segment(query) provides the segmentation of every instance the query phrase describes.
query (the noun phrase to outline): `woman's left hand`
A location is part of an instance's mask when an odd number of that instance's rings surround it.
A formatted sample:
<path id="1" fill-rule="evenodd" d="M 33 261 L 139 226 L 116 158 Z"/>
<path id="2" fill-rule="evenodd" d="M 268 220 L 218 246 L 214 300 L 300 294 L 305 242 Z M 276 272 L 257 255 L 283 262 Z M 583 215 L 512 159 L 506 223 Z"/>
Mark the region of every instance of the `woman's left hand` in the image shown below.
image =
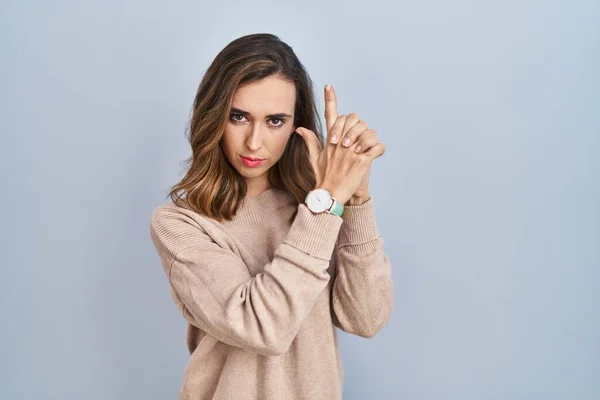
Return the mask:
<path id="1" fill-rule="evenodd" d="M 352 139 L 350 146 L 352 150 L 358 153 L 361 153 L 368 150 L 378 143 L 376 130 L 367 129 L 357 135 L 356 140 Z M 359 187 L 348 202 L 347 205 L 355 205 L 364 203 L 370 199 L 369 186 L 369 181 L 372 162 L 368 168 L 367 172 L 361 182 Z"/>
<path id="2" fill-rule="evenodd" d="M 354 151 L 358 153 L 363 153 L 367 151 L 372 147 L 378 144 L 377 132 L 367 126 L 366 122 L 362 121 L 356 113 L 351 113 L 346 120 L 341 137 L 331 141 L 332 144 L 337 144 L 340 140 L 343 147 L 348 147 L 350 151 Z M 346 205 L 361 204 L 370 199 L 369 188 L 369 183 L 371 164 L 360 185 Z M 328 116 L 332 124 L 338 118 L 337 111 L 337 97 L 332 85 L 329 99 L 332 104 L 326 104 L 327 111 L 334 115 Z"/>

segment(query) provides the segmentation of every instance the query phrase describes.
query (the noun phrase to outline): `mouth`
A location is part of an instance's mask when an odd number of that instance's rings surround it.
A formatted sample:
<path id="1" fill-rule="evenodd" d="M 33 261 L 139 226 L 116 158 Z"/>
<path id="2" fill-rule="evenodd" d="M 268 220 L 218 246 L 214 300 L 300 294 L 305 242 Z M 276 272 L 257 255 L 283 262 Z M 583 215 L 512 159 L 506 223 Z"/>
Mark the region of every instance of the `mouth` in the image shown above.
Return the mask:
<path id="1" fill-rule="evenodd" d="M 247 167 L 251 167 L 251 168 L 259 166 L 264 160 L 264 159 L 241 156 L 240 154 L 241 159 Z"/>

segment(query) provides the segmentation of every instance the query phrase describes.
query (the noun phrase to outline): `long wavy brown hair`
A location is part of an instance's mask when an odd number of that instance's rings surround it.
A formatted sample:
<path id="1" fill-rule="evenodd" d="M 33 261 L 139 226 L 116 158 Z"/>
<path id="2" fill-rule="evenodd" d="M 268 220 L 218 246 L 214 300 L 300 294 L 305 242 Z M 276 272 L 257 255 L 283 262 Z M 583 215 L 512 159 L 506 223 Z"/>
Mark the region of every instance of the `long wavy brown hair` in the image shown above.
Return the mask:
<path id="1" fill-rule="evenodd" d="M 186 173 L 181 181 L 173 186 L 168 195 L 175 204 L 184 204 L 196 212 L 220 221 L 224 219 L 230 220 L 235 214 L 247 190 L 245 180 L 229 162 L 220 145 L 229 116 L 235 91 L 242 85 L 271 76 L 275 76 L 294 82 L 296 89 L 296 100 L 294 116 L 294 126 L 307 128 L 315 132 L 323 145 L 322 126 L 318 114 L 313 93 L 313 83 L 304 67 L 290 46 L 275 35 L 266 33 L 245 35 L 229 43 L 215 58 L 203 76 L 195 97 L 190 123 L 185 135 L 191 145 L 192 155 L 184 161 Z M 303 139 L 297 134 L 292 134 L 280 159 L 269 171 L 269 179 L 273 187 L 289 191 L 298 204 L 302 203 L 308 192 L 314 188 L 316 179 L 308 158 L 308 149 Z"/>

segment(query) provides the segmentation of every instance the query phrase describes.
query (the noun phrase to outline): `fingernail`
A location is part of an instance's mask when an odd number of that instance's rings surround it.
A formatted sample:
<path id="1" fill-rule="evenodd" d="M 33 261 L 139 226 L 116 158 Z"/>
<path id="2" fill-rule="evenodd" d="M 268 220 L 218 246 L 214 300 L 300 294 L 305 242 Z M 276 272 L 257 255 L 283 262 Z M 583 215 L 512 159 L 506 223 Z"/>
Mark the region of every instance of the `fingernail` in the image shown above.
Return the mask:
<path id="1" fill-rule="evenodd" d="M 360 145 L 356 147 L 355 150 L 356 153 L 359 153 L 361 149 L 361 146 Z"/>
<path id="2" fill-rule="evenodd" d="M 331 87 L 328 83 L 325 87 L 326 92 L 329 92 Z"/>
<path id="3" fill-rule="evenodd" d="M 333 143 L 333 144 L 337 143 L 337 135 L 334 134 L 331 138 L 331 143 Z"/>
<path id="4" fill-rule="evenodd" d="M 351 140 L 350 138 L 346 138 L 343 143 L 347 148 L 350 144 Z"/>

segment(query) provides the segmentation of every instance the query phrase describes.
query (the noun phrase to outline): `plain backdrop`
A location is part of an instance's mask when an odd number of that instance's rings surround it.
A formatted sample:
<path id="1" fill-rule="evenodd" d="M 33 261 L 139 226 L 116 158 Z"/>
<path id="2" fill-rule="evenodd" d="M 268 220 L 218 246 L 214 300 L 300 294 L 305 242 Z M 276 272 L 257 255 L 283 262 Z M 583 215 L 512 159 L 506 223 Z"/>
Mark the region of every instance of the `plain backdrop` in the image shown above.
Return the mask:
<path id="1" fill-rule="evenodd" d="M 600 3 L 596 1 L 352 1 L 254 2 L 152 1 L 10 1 L 0 5 L 0 249 L 0 399 L 176 399 L 188 357 L 185 345 L 185 322 L 171 301 L 169 286 L 148 233 L 151 211 L 166 200 L 167 189 L 181 177 L 183 160 L 190 154 L 184 135 L 196 89 L 212 58 L 233 39 L 249 33 L 272 32 L 291 45 L 312 76 L 322 118 L 322 87 L 329 82 L 337 87 L 340 114 L 355 112 L 377 131 L 387 153 L 375 161 L 371 181 L 377 219 L 393 268 L 395 307 L 391 322 L 370 341 L 339 332 L 346 371 L 344 399 L 545 399 L 600 399 Z"/>

